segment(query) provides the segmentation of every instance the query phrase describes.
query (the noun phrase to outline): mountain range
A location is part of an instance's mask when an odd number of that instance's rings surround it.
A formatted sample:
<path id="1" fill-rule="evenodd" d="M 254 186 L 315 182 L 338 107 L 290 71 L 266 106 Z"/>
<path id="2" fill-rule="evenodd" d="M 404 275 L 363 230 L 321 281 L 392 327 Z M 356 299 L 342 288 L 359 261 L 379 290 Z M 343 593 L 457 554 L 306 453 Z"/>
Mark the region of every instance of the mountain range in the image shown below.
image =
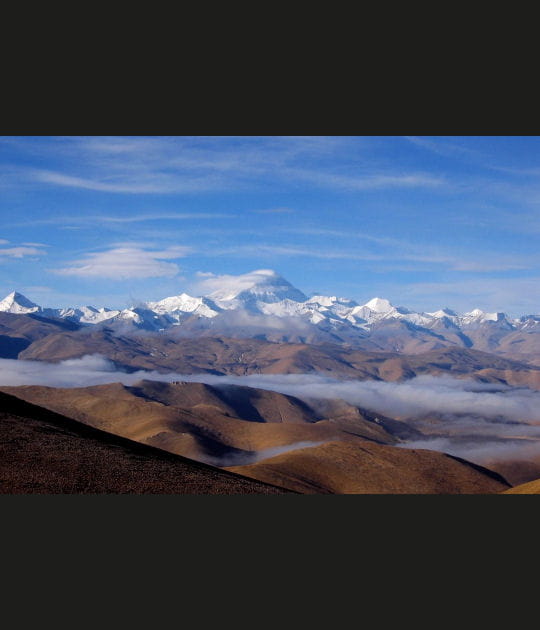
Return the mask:
<path id="1" fill-rule="evenodd" d="M 268 341 L 317 344 L 338 343 L 365 350 L 415 354 L 445 347 L 469 348 L 511 356 L 535 362 L 540 348 L 540 316 L 531 314 L 512 319 L 502 312 L 485 312 L 479 309 L 460 314 L 446 307 L 433 312 L 417 312 L 402 306 L 395 306 L 387 299 L 376 297 L 363 304 L 342 297 L 319 295 L 308 297 L 274 271 L 262 269 L 238 276 L 228 276 L 221 286 L 206 295 L 194 297 L 185 293 L 123 309 L 89 306 L 65 308 L 43 308 L 15 290 L 0 301 L 0 312 L 54 321 L 62 321 L 82 328 L 95 327 L 126 334 L 142 331 L 159 333 L 168 332 L 178 337 L 225 336 L 232 338 L 254 338 Z"/>
<path id="2" fill-rule="evenodd" d="M 19 359 L 2 363 L 4 381 L 0 383 L 0 392 L 109 433 L 288 490 L 311 493 L 414 492 L 500 492 L 512 485 L 540 478 L 534 406 L 540 386 L 540 317 L 530 315 L 513 319 L 502 313 L 487 313 L 476 309 L 463 315 L 447 308 L 428 313 L 416 312 L 376 296 L 363 305 L 342 297 L 317 295 L 308 297 L 272 270 L 261 270 L 239 276 L 212 279 L 213 291 L 196 298 L 185 293 L 123 309 L 88 306 L 58 309 L 42 307 L 15 291 L 0 302 L 0 359 Z M 253 381 L 264 385 L 260 389 L 225 383 L 205 384 L 203 374 L 210 378 L 276 375 L 322 376 L 348 383 L 405 383 L 420 378 L 444 377 L 441 386 L 457 391 L 455 382 L 460 381 L 465 406 L 451 412 L 447 392 L 427 391 L 430 406 L 417 411 L 399 407 L 383 412 L 361 395 L 359 403 L 328 397 L 330 384 L 321 398 L 316 389 L 300 398 L 273 390 L 272 379 Z M 484 407 L 471 407 L 470 392 L 510 392 L 521 391 L 523 416 L 505 418 L 503 409 L 483 418 Z M 86 355 L 99 355 L 107 361 L 105 384 L 89 385 L 81 367 L 94 360 Z M 141 369 L 164 375 L 163 382 L 143 379 L 125 384 L 117 381 Z M 69 371 L 71 384 L 64 385 L 49 377 L 57 367 Z M 38 451 L 43 448 L 39 428 L 30 438 Z M 168 381 L 197 374 L 202 382 Z M 460 457 L 444 454 L 450 440 Z M 16 487 L 15 465 L 5 468 Z M 9 437 L 15 431 L 11 417 L 6 419 Z M 393 390 L 379 389 L 385 401 Z M 461 449 L 475 456 L 461 459 Z M 476 456 L 475 443 L 486 450 Z M 13 448 L 8 457 L 20 457 Z M 484 404 L 500 399 L 486 397 Z M 77 452 L 85 446 L 77 441 Z"/>

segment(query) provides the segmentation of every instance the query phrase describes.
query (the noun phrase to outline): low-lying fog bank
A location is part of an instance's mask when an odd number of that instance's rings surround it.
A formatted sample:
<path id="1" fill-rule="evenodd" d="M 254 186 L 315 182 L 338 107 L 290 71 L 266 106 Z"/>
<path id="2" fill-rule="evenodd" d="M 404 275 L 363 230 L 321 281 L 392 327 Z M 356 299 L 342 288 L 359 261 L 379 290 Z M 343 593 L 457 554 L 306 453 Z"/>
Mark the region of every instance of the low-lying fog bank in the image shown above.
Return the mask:
<path id="1" fill-rule="evenodd" d="M 420 431 L 434 435 L 401 445 L 408 448 L 425 448 L 442 451 L 480 463 L 488 459 L 518 459 L 540 457 L 540 414 L 540 391 L 448 377 L 420 376 L 403 382 L 361 381 L 342 381 L 316 374 L 220 376 L 206 374 L 190 375 L 140 370 L 132 373 L 121 371 L 110 361 L 99 355 L 89 355 L 84 357 L 55 363 L 22 360 L 0 359 L 0 385 L 42 385 L 56 387 L 81 387 L 116 382 L 130 385 L 142 379 L 171 382 L 180 381 L 201 382 L 215 386 L 233 384 L 272 390 L 313 402 L 319 399 L 340 398 L 352 404 L 386 416 L 405 420 Z"/>

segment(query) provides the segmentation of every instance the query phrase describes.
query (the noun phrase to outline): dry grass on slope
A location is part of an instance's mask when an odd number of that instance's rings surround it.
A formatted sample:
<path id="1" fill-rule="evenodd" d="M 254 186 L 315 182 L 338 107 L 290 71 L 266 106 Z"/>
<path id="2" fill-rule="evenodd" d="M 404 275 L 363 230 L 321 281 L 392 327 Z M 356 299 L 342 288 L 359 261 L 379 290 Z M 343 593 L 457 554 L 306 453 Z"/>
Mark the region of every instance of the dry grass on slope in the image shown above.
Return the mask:
<path id="1" fill-rule="evenodd" d="M 506 494 L 540 494 L 540 478 L 514 487 L 507 490 L 502 493 Z"/>
<path id="2" fill-rule="evenodd" d="M 356 435 L 386 443 L 397 441 L 380 426 L 364 418 L 357 409 L 343 404 L 328 405 L 328 419 L 317 421 L 315 413 L 299 400 L 278 393 L 242 387 L 228 387 L 223 390 L 198 383 L 185 383 L 173 384 L 142 381 L 131 388 L 118 383 L 81 388 L 54 388 L 38 386 L 3 387 L 2 391 L 90 425 L 122 436 L 156 446 L 187 457 L 217 464 L 219 459 L 230 455 L 252 457 L 256 452 L 303 442 L 321 442 L 335 440 L 350 440 Z"/>
<path id="3" fill-rule="evenodd" d="M 405 449 L 380 445 L 361 440 L 348 443 L 336 442 L 288 452 L 251 465 L 231 467 L 227 470 L 304 493 L 378 494 L 382 493 L 401 494 L 405 493 L 422 494 L 484 494 L 501 492 L 510 486 L 503 478 L 488 470 L 442 453 L 417 449 Z"/>
<path id="4" fill-rule="evenodd" d="M 285 490 L 260 483 L 132 441 L 96 429 L 0 392 L 0 494 L 102 494 L 145 494 L 284 494 Z"/>

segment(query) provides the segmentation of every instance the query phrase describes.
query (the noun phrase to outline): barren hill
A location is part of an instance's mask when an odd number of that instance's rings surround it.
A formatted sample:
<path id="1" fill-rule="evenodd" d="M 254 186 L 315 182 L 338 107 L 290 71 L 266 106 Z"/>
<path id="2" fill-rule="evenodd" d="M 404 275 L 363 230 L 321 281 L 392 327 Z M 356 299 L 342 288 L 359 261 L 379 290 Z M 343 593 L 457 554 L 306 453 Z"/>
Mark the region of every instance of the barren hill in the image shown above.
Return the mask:
<path id="1" fill-rule="evenodd" d="M 177 338 L 170 334 L 146 334 L 123 336 L 105 328 L 57 332 L 38 339 L 18 353 L 18 358 L 54 362 L 81 357 L 87 354 L 101 354 L 125 369 L 132 370 L 140 369 L 187 374 L 207 373 L 240 375 L 259 374 L 319 373 L 337 378 L 372 379 L 390 381 L 398 381 L 422 374 L 464 376 L 482 381 L 540 388 L 540 367 L 478 350 L 454 347 L 431 349 L 425 352 L 408 355 L 395 352 L 358 350 L 342 344 L 328 344 L 313 345 L 298 343 L 276 343 L 255 339 L 233 339 L 222 337 L 208 337 L 200 339 Z"/>
<path id="2" fill-rule="evenodd" d="M 515 486 L 505 491 L 504 490 L 504 494 L 540 494 L 540 479 L 539 479 Z"/>
<path id="3" fill-rule="evenodd" d="M 35 342 L 50 335 L 65 332 L 72 332 L 81 328 L 76 324 L 68 321 L 60 320 L 54 320 L 38 316 L 33 314 L 25 315 L 17 315 L 9 313 L 0 312 L 0 358 L 17 358 L 19 354 Z"/>
<path id="4" fill-rule="evenodd" d="M 377 422 L 370 414 L 341 401 L 328 401 L 317 411 L 295 398 L 272 392 L 237 386 L 215 387 L 198 383 L 165 383 L 142 381 L 129 388 L 118 383 L 84 388 L 59 389 L 33 386 L 2 388 L 3 391 L 104 430 L 198 460 L 229 468 L 233 472 L 301 492 L 346 493 L 486 493 L 503 491 L 509 485 L 498 475 L 488 470 L 438 452 L 397 448 L 396 426 L 403 423 L 379 417 Z"/>
<path id="5" fill-rule="evenodd" d="M 267 459 L 251 465 L 229 467 L 228 470 L 304 493 L 362 493 L 373 494 L 386 493 L 399 494 L 403 493 L 424 494 L 484 494 L 500 492 L 508 488 L 509 484 L 499 475 L 481 467 L 445 454 L 427 450 L 399 448 L 381 445 L 357 439 L 353 443 L 331 442 L 318 446 L 296 450 Z"/>
<path id="6" fill-rule="evenodd" d="M 385 430 L 383 420 L 378 423 L 374 422 L 372 414 L 360 412 L 357 408 L 342 402 L 328 402 L 323 416 L 298 399 L 274 392 L 245 387 L 229 386 L 219 388 L 199 383 L 163 383 L 143 380 L 131 388 L 118 383 L 80 388 L 55 388 L 36 386 L 2 387 L 1 391 L 106 431 L 159 447 L 172 452 L 213 464 L 242 463 L 255 460 L 260 452 L 307 442 L 319 443 L 335 439 L 347 440 L 359 436 L 383 443 L 395 443 L 398 439 Z"/>

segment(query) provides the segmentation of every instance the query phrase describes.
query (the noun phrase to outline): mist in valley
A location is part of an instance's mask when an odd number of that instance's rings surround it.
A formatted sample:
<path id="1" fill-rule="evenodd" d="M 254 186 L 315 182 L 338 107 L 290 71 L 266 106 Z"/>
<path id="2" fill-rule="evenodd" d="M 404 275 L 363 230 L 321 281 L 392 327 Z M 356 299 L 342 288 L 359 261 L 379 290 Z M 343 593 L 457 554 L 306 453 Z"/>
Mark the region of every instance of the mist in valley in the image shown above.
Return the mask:
<path id="1" fill-rule="evenodd" d="M 118 369 L 113 362 L 99 355 L 88 355 L 81 358 L 52 363 L 26 360 L 0 359 L 0 386 L 37 385 L 66 388 L 81 387 L 117 382 L 130 386 L 141 380 L 200 382 L 217 387 L 232 384 L 270 390 L 297 397 L 317 409 L 318 403 L 328 399 L 339 399 L 382 416 L 400 420 L 422 432 L 425 437 L 401 442 L 399 447 L 431 449 L 445 452 L 478 463 L 500 460 L 540 459 L 540 392 L 523 387 L 514 387 L 445 376 L 418 376 L 402 382 L 339 380 L 318 374 L 292 374 L 236 376 L 228 375 L 160 373 L 155 371 L 140 370 L 129 373 Z M 252 463 L 283 451 L 273 451 L 244 457 L 241 463 Z M 231 455 L 231 461 L 221 465 L 235 465 L 241 462 Z M 297 444 L 288 446 L 285 450 L 303 447 Z"/>

